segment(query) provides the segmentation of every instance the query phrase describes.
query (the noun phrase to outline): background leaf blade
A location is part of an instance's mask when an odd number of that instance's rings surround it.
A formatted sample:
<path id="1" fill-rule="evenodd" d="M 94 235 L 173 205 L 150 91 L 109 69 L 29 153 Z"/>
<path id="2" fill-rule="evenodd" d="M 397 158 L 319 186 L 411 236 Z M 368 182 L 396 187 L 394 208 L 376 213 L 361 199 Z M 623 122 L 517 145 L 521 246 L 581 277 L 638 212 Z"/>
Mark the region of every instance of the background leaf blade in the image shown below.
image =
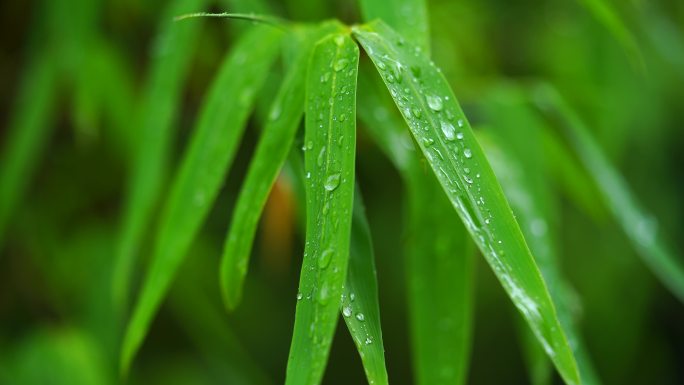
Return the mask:
<path id="1" fill-rule="evenodd" d="M 129 294 L 136 255 L 140 247 L 147 228 L 152 220 L 155 205 L 166 177 L 170 150 L 183 82 L 188 73 L 193 50 L 199 33 L 201 22 L 174 23 L 173 16 L 196 10 L 206 4 L 206 0 L 177 0 L 169 5 L 162 16 L 157 37 L 159 46 L 154 48 L 152 64 L 143 92 L 142 101 L 137 118 L 140 138 L 133 148 L 134 154 L 128 177 L 121 225 L 112 282 L 112 292 L 115 305 L 122 314 L 129 301 Z"/>

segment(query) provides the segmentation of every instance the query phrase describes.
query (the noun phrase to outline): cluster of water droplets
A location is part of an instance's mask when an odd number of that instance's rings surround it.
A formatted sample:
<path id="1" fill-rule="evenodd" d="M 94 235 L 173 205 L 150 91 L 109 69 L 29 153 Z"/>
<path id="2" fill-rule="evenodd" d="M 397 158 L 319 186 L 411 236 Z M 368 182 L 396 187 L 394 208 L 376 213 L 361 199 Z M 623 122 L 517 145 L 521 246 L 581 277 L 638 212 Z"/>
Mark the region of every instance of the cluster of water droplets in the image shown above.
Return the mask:
<path id="1" fill-rule="evenodd" d="M 342 314 L 345 318 L 345 320 L 351 329 L 358 346 L 370 345 L 373 343 L 374 339 L 371 332 L 368 330 L 368 326 L 365 322 L 366 318 L 365 314 L 361 311 L 354 308 L 358 307 L 355 303 L 355 294 L 352 292 L 347 295 L 343 293 L 341 298 L 342 306 Z"/>

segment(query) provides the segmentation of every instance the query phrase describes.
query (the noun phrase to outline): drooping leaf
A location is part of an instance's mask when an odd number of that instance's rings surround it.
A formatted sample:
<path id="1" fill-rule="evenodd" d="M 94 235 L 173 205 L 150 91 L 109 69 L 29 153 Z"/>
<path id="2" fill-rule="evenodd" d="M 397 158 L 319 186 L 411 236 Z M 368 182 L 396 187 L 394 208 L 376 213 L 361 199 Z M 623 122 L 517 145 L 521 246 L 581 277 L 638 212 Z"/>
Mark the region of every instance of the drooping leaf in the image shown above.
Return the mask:
<path id="1" fill-rule="evenodd" d="M 13 211 L 19 204 L 21 197 L 40 158 L 41 152 L 45 144 L 49 140 L 54 112 L 57 92 L 57 71 L 54 59 L 49 56 L 37 57 L 29 64 L 23 77 L 15 109 L 10 121 L 0 156 L 0 245 Z"/>
<path id="2" fill-rule="evenodd" d="M 593 367 L 589 359 L 570 306 L 574 295 L 560 268 L 558 241 L 558 204 L 550 187 L 549 178 L 552 166 L 545 161 L 547 153 L 544 148 L 545 140 L 549 131 L 544 122 L 528 104 L 525 93 L 513 87 L 501 87 L 492 93 L 485 104 L 485 112 L 494 129 L 492 135 L 486 139 L 480 136 L 481 143 L 485 143 L 486 154 L 500 182 L 544 277 L 557 310 L 560 322 L 574 351 L 583 384 L 591 385 L 600 383 Z M 543 369 L 548 358 L 538 354 L 536 347 L 526 346 L 525 350 L 527 354 L 533 383 L 550 383 L 549 372 Z M 532 341 L 532 337 L 526 335 L 521 338 L 528 346 Z"/>
<path id="3" fill-rule="evenodd" d="M 133 123 L 137 128 L 138 141 L 135 145 L 133 159 L 128 177 L 120 231 L 112 282 L 112 291 L 116 309 L 122 314 L 127 305 L 136 256 L 151 220 L 163 184 L 166 178 L 169 154 L 174 135 L 174 128 L 183 84 L 187 74 L 200 27 L 200 23 L 175 23 L 172 18 L 176 15 L 193 11 L 207 3 L 207 0 L 174 0 L 163 13 L 153 52 L 150 70 L 144 86 L 141 105 L 138 115 L 133 117 Z"/>
<path id="4" fill-rule="evenodd" d="M 445 79 L 434 65 L 417 47 L 406 43 L 403 38 L 382 22 L 378 21 L 364 26 L 353 28 L 353 32 L 379 71 L 415 139 L 451 202 L 497 277 L 515 305 L 524 317 L 567 384 L 580 384 L 576 362 L 558 320 L 557 314 L 545 283 L 500 187 L 453 94 Z"/>
<path id="5" fill-rule="evenodd" d="M 254 97 L 267 75 L 268 71 L 278 52 L 281 32 L 264 25 L 256 27 L 241 38 L 226 58 L 212 85 L 199 116 L 194 132 L 171 188 L 164 209 L 155 241 L 151 264 L 125 335 L 122 353 L 121 369 L 125 372 L 143 340 L 151 321 L 159 306 L 177 270 L 219 191 L 222 182 L 234 155 L 254 101 Z"/>
<path id="6" fill-rule="evenodd" d="M 406 246 L 407 283 L 411 337 L 416 384 L 465 384 L 469 359 L 472 311 L 472 267 L 474 251 L 465 229 L 443 193 L 435 178 L 421 161 L 401 118 L 393 106 L 389 96 L 380 93 L 380 84 L 369 77 L 366 71 L 361 71 L 359 81 L 359 115 L 367 130 L 400 172 L 405 182 L 407 195 Z"/>
<path id="7" fill-rule="evenodd" d="M 559 115 L 565 134 L 601 192 L 605 202 L 646 264 L 660 280 L 680 301 L 684 302 L 684 267 L 681 261 L 669 248 L 655 218 L 642 207 L 623 178 L 606 157 L 599 146 L 592 137 L 586 125 L 555 89 L 549 86 L 540 86 L 536 92 L 536 99 L 546 111 Z"/>
<path id="8" fill-rule="evenodd" d="M 429 27 L 427 5 L 425 0 L 359 0 L 359 4 L 364 20 L 368 22 L 378 19 L 382 20 L 395 30 L 399 31 L 410 41 L 426 53 L 429 54 L 430 50 L 429 33 Z"/>
<path id="9" fill-rule="evenodd" d="M 305 148 L 306 191 L 307 207 L 306 242 L 300 280 L 293 335 L 287 369 L 286 384 L 317 384 L 321 381 L 328 358 L 332 340 L 339 316 L 342 292 L 346 277 L 349 254 L 353 200 L 356 114 L 356 82 L 359 53 L 358 47 L 348 35 L 334 34 L 316 44 L 309 66 L 306 85 Z"/>
<path id="10" fill-rule="evenodd" d="M 221 266 L 221 284 L 225 305 L 232 310 L 238 305 L 242 295 L 242 288 L 247 271 L 251 249 L 257 225 L 270 190 L 292 146 L 293 140 L 304 112 L 305 82 L 308 61 L 315 43 L 321 38 L 335 31 L 341 30 L 341 25 L 337 23 L 326 23 L 319 28 L 310 31 L 305 41 L 300 45 L 297 57 L 291 65 L 273 104 L 270 109 L 268 121 L 263 131 L 261 140 L 258 144 L 234 209 L 228 235 L 225 242 Z"/>
<path id="11" fill-rule="evenodd" d="M 371 234 L 365 213 L 365 207 L 358 187 L 354 194 L 354 200 L 349 265 L 341 303 L 342 314 L 349 331 L 360 354 L 369 384 L 384 385 L 388 384 L 388 377 L 385 363 L 384 348 L 382 336 L 376 272 Z"/>

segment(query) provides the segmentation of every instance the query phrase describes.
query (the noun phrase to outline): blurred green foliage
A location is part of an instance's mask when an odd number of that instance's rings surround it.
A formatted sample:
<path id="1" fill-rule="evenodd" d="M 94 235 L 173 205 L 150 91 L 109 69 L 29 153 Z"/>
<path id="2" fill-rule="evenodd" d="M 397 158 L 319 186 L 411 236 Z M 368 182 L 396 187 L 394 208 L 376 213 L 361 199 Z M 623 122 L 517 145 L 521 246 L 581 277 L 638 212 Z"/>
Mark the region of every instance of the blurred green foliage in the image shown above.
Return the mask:
<path id="1" fill-rule="evenodd" d="M 471 123 L 487 137 L 491 133 L 507 156 L 519 157 L 523 170 L 543 172 L 523 162 L 526 155 L 540 160 L 548 179 L 525 181 L 535 193 L 552 194 L 554 199 L 541 205 L 551 213 L 554 250 L 564 281 L 554 282 L 568 292 L 566 305 L 592 359 L 597 374 L 604 384 L 684 384 L 684 306 L 648 270 L 609 211 L 586 170 L 572 166 L 580 161 L 557 130 L 548 138 L 520 138 L 510 120 L 528 121 L 507 110 L 503 115 L 497 92 L 508 87 L 527 90 L 541 81 L 554 84 L 588 127 L 610 163 L 616 166 L 643 206 L 653 214 L 679 262 L 684 262 L 684 151 L 684 2 L 678 1 L 461 1 L 428 1 L 432 57 L 445 74 Z M 118 371 L 119 351 L 128 311 L 113 301 L 111 290 L 127 183 L 141 134 L 137 122 L 144 110 L 158 27 L 168 21 L 165 1 L 32 0 L 3 2 L 0 6 L 0 77 L 3 125 L 0 149 L 0 384 L 112 384 L 121 382 Z M 293 194 L 286 171 L 271 196 L 258 234 L 241 307 L 229 315 L 223 310 L 217 271 L 230 214 L 275 91 L 267 80 L 223 188 L 155 321 L 127 381 L 134 384 L 283 384 L 293 323 L 303 243 L 297 223 Z M 357 141 L 357 178 L 365 199 L 376 258 L 387 369 L 391 384 L 413 383 L 407 306 L 405 248 L 405 193 L 400 175 L 361 123 Z M 474 265 L 476 293 L 468 384 L 532 383 L 525 362 L 532 354 L 518 334 L 517 314 L 481 257 Z M 160 190 L 167 191 L 170 183 L 163 176 L 176 169 L 211 81 L 223 57 L 251 23 L 205 19 L 188 55 L 188 74 L 171 119 L 178 130 L 165 164 L 159 166 Z M 288 19 L 311 21 L 336 18 L 348 23 L 361 22 L 361 12 L 355 2 L 308 0 L 228 0 L 205 5 L 196 11 L 270 12 Z M 347 331 L 339 326 L 323 384 L 353 384 L 365 382 L 363 368 Z M 137 288 L 151 252 L 151 234 L 147 234 L 140 247 L 141 262 L 131 269 Z M 270 77 L 281 79 L 284 65 L 277 65 Z M 526 146 L 546 146 L 543 154 L 526 150 Z M 299 135 L 294 147 L 304 145 Z M 526 214 L 516 213 L 522 223 Z"/>

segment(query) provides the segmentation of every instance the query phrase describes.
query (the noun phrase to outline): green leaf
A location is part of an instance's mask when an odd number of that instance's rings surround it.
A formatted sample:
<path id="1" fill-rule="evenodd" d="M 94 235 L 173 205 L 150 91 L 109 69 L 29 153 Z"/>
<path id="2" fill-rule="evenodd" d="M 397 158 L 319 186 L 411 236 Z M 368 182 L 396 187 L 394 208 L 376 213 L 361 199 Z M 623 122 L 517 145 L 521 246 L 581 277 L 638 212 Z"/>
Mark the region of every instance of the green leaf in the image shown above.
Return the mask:
<path id="1" fill-rule="evenodd" d="M 34 58 L 27 68 L 22 80 L 16 105 L 6 134 L 5 143 L 0 154 L 0 244 L 13 211 L 17 206 L 40 158 L 42 149 L 50 137 L 57 93 L 57 73 L 53 57 L 43 55 Z"/>
<path id="2" fill-rule="evenodd" d="M 545 161 L 547 154 L 544 147 L 548 127 L 538 114 L 527 104 L 527 95 L 514 87 L 503 87 L 494 91 L 485 104 L 485 113 L 494 129 L 491 137 L 487 140 L 480 136 L 480 143 L 485 144 L 486 154 L 500 182 L 544 277 L 557 310 L 560 322 L 574 351 L 583 384 L 590 385 L 600 383 L 589 360 L 570 307 L 574 296 L 560 268 L 558 242 L 559 237 L 558 204 L 548 182 L 549 175 L 553 166 Z M 526 351 L 531 369 L 533 383 L 549 383 L 550 378 L 543 368 L 548 359 L 536 351 L 538 347 L 526 346 Z M 532 336 L 526 335 L 522 338 L 528 345 L 532 340 Z"/>
<path id="3" fill-rule="evenodd" d="M 451 90 L 441 73 L 417 47 L 402 42 L 402 38 L 382 22 L 376 22 L 360 27 L 354 27 L 353 32 L 378 69 L 417 142 L 453 205 L 504 288 L 524 317 L 567 384 L 579 384 L 580 380 L 574 357 L 559 323 L 554 306 L 545 283 L 500 187 Z"/>
<path id="4" fill-rule="evenodd" d="M 382 20 L 395 30 L 399 31 L 412 43 L 428 54 L 430 53 L 429 25 L 427 5 L 425 0 L 358 0 L 364 20 L 368 22 L 378 19 Z"/>
<path id="5" fill-rule="evenodd" d="M 176 15 L 193 11 L 205 4 L 207 0 L 175 0 L 163 14 L 153 54 L 150 71 L 144 87 L 138 119 L 133 119 L 139 138 L 134 149 L 132 168 L 128 176 L 124 206 L 112 282 L 112 291 L 116 308 L 122 313 L 127 305 L 136 256 L 151 220 L 165 178 L 170 149 L 174 135 L 174 128 L 181 96 L 182 86 L 188 72 L 193 51 L 199 33 L 200 23 L 175 23 L 172 18 Z"/>
<path id="6" fill-rule="evenodd" d="M 610 163 L 599 146 L 592 137 L 584 122 L 564 100 L 557 91 L 549 86 L 541 86 L 536 93 L 536 99 L 546 111 L 550 109 L 555 113 L 559 115 L 562 120 L 564 130 L 572 146 L 576 151 L 601 192 L 605 202 L 646 264 L 660 280 L 680 301 L 684 302 L 684 268 L 681 261 L 671 251 L 665 242 L 663 233 L 658 228 L 657 220 L 641 206 L 620 174 Z"/>
<path id="7" fill-rule="evenodd" d="M 293 335 L 287 369 L 286 384 L 317 384 L 321 381 L 338 319 L 342 292 L 346 277 L 349 254 L 353 200 L 356 112 L 356 81 L 359 53 L 358 47 L 348 35 L 335 34 L 316 44 L 309 66 L 306 85 L 305 154 L 307 213 L 306 242 L 301 274 Z"/>
<path id="8" fill-rule="evenodd" d="M 380 314 L 376 272 L 371 234 L 365 213 L 365 209 L 359 189 L 357 187 L 354 197 L 350 255 L 347 275 L 341 304 L 342 314 L 349 331 L 360 354 L 369 384 L 384 385 L 388 384 L 380 319 Z"/>
<path id="9" fill-rule="evenodd" d="M 399 170 L 406 184 L 408 216 L 406 222 L 406 266 L 411 339 L 414 352 L 413 357 L 417 384 L 465 384 L 470 350 L 473 286 L 473 272 L 472 267 L 474 251 L 465 229 L 443 193 L 438 183 L 418 158 L 415 148 L 401 118 L 388 95 L 379 93 L 381 85 L 369 78 L 366 70 L 360 73 L 359 116 L 375 141 Z"/>
<path id="10" fill-rule="evenodd" d="M 228 168 L 234 155 L 256 95 L 267 75 L 270 67 L 278 52 L 281 34 L 278 30 L 263 25 L 256 27 L 241 38 L 224 61 L 204 103 L 197 124 L 166 202 L 155 242 L 151 265 L 125 335 L 122 353 L 122 371 L 126 372 L 133 357 L 142 342 L 153 316 L 156 312 L 176 272 L 218 193 Z"/>
<path id="11" fill-rule="evenodd" d="M 234 209 L 228 235 L 225 242 L 221 266 L 221 284 L 224 301 L 228 309 L 234 309 L 240 302 L 244 280 L 247 272 L 251 249 L 258 222 L 269 193 L 290 150 L 298 127 L 304 112 L 305 82 L 308 61 L 316 41 L 332 32 L 341 30 L 340 23 L 327 23 L 314 31 L 310 31 L 305 41 L 299 47 L 297 58 L 292 63 L 270 110 L 268 120 L 256 149 Z"/>

